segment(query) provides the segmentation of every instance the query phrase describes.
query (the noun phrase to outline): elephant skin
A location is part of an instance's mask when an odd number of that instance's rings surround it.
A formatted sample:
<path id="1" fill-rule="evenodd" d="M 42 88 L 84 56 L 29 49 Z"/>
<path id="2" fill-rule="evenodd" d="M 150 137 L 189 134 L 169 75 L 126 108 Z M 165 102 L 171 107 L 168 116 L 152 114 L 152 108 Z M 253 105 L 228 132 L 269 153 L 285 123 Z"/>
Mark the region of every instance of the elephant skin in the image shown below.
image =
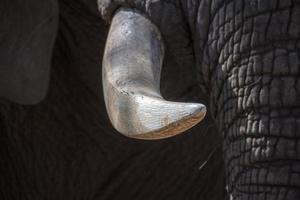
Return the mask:
<path id="1" fill-rule="evenodd" d="M 39 58 L 38 53 L 44 54 L 43 63 L 31 68 L 38 67 L 43 70 L 49 67 L 50 73 L 31 83 L 38 88 L 36 92 L 37 96 L 27 102 L 16 92 L 16 98 L 9 98 L 17 103 L 7 100 L 8 96 L 3 92 L 0 104 L 0 200 L 72 200 L 76 199 L 93 200 L 118 200 L 122 199 L 137 200 L 169 200 L 179 199 L 198 200 L 224 200 L 224 186 L 222 148 L 221 138 L 212 119 L 208 114 L 203 123 L 184 134 L 170 139 L 153 142 L 146 142 L 129 139 L 118 134 L 111 126 L 106 114 L 101 83 L 101 60 L 107 35 L 108 26 L 101 18 L 95 1 L 79 0 L 61 0 L 57 1 L 48 1 L 58 5 L 54 13 L 58 17 L 57 26 L 50 27 L 50 20 L 43 26 L 53 31 L 49 37 L 42 36 L 45 43 L 52 43 L 50 38 L 55 37 L 54 47 L 45 51 L 44 46 L 37 46 L 40 52 L 31 51 L 27 57 L 32 62 Z M 161 92 L 166 99 L 177 101 L 191 101 L 208 103 L 208 96 L 198 88 L 194 71 L 194 56 L 189 52 L 182 51 L 182 56 L 178 56 L 167 49 L 162 73 Z M 23 8 L 23 1 L 6 1 L 0 6 L 1 14 L 8 12 L 12 2 L 18 2 L 11 15 L 25 21 L 16 20 L 11 22 L 23 24 L 32 18 L 38 20 L 32 23 L 39 23 L 38 12 L 32 8 Z M 17 32 L 7 26 L 0 26 L 12 34 L 4 36 L 8 46 L 13 47 L 12 42 Z M 13 69 L 17 67 L 3 58 L 1 53 L 0 67 Z M 14 27 L 26 36 L 30 31 L 25 25 Z M 7 59 L 18 61 L 17 53 L 6 54 Z M 42 5 L 40 12 L 46 14 L 51 7 Z M 27 5 L 47 1 L 25 0 Z M 21 39 L 15 44 L 16 50 L 23 45 Z M 26 77 L 34 74 L 30 72 L 18 74 Z M 10 22 L 11 18 L 1 19 L 1 23 Z M 22 88 L 22 84 L 17 84 L 11 90 Z M 4 40 L 1 32 L 1 49 Z M 25 89 L 30 89 L 32 85 L 26 85 Z M 178 43 L 180 48 L 185 43 Z M 5 53 L 6 47 L 0 50 Z M 35 105 L 19 105 L 26 103 Z M 187 51 L 193 51 L 187 47 Z"/>
<path id="2" fill-rule="evenodd" d="M 300 198 L 300 102 L 300 0 L 281 1 L 275 0 L 264 1 L 260 0 L 176 0 L 172 1 L 164 0 L 151 1 L 141 0 L 98 0 L 99 10 L 107 21 L 111 20 L 116 9 L 120 7 L 127 7 L 140 10 L 159 27 L 169 51 L 177 57 L 183 58 L 189 56 L 195 60 L 195 65 L 197 69 L 198 81 L 203 93 L 207 92 L 209 96 L 210 111 L 223 137 L 223 144 L 227 197 L 233 200 L 244 200 L 248 199 L 263 200 L 296 200 Z"/>

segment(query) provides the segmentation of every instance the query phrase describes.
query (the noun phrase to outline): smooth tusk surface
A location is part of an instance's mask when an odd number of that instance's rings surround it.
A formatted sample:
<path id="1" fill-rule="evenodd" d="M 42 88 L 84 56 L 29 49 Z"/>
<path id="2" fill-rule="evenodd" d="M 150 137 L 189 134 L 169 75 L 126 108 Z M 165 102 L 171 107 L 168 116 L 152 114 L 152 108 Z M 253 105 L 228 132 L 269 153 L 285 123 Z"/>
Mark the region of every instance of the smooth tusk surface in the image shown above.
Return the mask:
<path id="1" fill-rule="evenodd" d="M 104 95 L 107 111 L 110 119 L 114 127 L 121 133 L 129 137 L 144 139 L 157 139 L 169 137 L 185 131 L 195 125 L 203 119 L 206 113 L 206 108 L 203 104 L 193 103 L 170 102 L 163 99 L 160 93 L 160 76 L 164 53 L 163 43 L 158 29 L 145 17 L 136 11 L 128 9 L 121 9 L 115 15 L 112 21 L 106 45 L 103 61 L 103 81 Z"/>

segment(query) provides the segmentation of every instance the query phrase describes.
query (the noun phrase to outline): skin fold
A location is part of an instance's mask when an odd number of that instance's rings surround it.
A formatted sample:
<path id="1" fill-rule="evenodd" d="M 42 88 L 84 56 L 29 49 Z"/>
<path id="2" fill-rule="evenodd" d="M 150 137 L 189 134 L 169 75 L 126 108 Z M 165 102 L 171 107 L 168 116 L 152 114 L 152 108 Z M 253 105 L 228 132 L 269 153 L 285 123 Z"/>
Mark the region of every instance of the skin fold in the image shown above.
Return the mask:
<path id="1" fill-rule="evenodd" d="M 56 29 L 51 31 L 56 35 L 52 52 L 46 55 L 52 61 L 48 63 L 50 68 L 48 86 L 40 90 L 46 94 L 42 99 L 36 99 L 35 105 L 22 105 L 3 98 L 0 99 L 0 200 L 7 200 L 100 200 L 141 199 L 150 200 L 183 199 L 196 200 L 203 199 L 220 200 L 224 199 L 224 186 L 222 146 L 221 138 L 212 119 L 209 114 L 202 124 L 190 130 L 185 134 L 170 139 L 154 142 L 146 142 L 129 139 L 120 135 L 112 128 L 106 113 L 102 91 L 101 66 L 103 52 L 109 24 L 103 21 L 97 9 L 97 2 L 85 0 L 59 0 L 55 12 L 59 16 Z M 166 49 L 165 62 L 162 70 L 161 91 L 166 100 L 181 101 L 202 102 L 208 105 L 209 100 L 207 95 L 199 90 L 194 71 L 194 57 L 190 48 L 186 48 L 187 51 L 178 51 L 178 55 Z M 17 38 L 15 29 L 5 26 L 1 26 L 1 30 L 5 28 L 9 34 L 4 38 L 0 30 L 0 41 L 12 41 Z M 31 7 L 26 15 L 22 15 L 22 21 L 18 20 L 22 24 L 32 18 L 37 19 L 34 11 Z M 5 17 L 0 19 L 6 22 L 10 21 L 6 12 L 12 2 L 8 0 L 3 11 L 4 6 L 0 6 L 0 11 Z M 22 2 L 19 3 L 19 10 L 15 8 L 11 15 L 18 16 L 21 12 Z M 24 35 L 28 35 L 29 31 L 23 27 L 17 26 Z M 6 55 L 12 60 L 17 60 L 15 53 Z M 1 52 L 6 52 L 6 47 L 0 43 Z M 18 42 L 14 44 L 17 50 L 23 43 Z M 178 49 L 188 44 L 178 43 Z M 38 1 L 28 1 L 26 3 L 32 5 Z M 32 63 L 40 57 L 31 57 Z M 39 52 L 35 51 L 32 53 L 45 53 L 42 48 Z M 1 70 L 3 65 L 1 56 L 0 63 Z M 40 86 L 38 82 L 33 85 Z M 44 27 L 50 27 L 49 23 Z M 7 46 L 13 46 L 12 42 Z M 10 69 L 15 67 L 11 64 Z"/>
<path id="2" fill-rule="evenodd" d="M 124 6 L 140 10 L 159 27 L 168 47 L 173 54 L 180 56 L 190 55 L 194 60 L 200 85 L 203 92 L 208 92 L 211 112 L 223 137 L 223 147 L 225 166 L 226 187 L 229 199 L 239 200 L 254 199 L 274 200 L 279 199 L 295 200 L 300 198 L 300 146 L 299 133 L 300 122 L 299 118 L 300 106 L 300 2 L 296 0 L 285 1 L 235 0 L 224 1 L 220 0 L 212 1 L 208 0 L 162 1 L 123 1 L 98 1 L 99 9 L 105 19 L 109 22 L 117 8 Z"/>

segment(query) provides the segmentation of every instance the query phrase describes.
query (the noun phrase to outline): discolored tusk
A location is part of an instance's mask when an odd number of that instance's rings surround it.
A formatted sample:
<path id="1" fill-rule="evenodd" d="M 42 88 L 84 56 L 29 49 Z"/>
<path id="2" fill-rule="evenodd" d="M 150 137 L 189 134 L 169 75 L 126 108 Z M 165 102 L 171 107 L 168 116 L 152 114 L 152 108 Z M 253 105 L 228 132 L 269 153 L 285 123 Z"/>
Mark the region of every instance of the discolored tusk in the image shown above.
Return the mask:
<path id="1" fill-rule="evenodd" d="M 159 30 L 145 17 L 136 11 L 128 9 L 120 9 L 115 15 L 112 21 L 106 45 L 103 61 L 103 81 L 104 95 L 107 111 L 110 119 L 113 125 L 118 131 L 126 136 L 141 139 L 157 139 L 169 137 L 180 133 L 190 128 L 195 125 L 203 119 L 206 113 L 206 108 L 203 104 L 195 103 L 188 103 L 172 102 L 164 100 L 160 93 L 160 76 L 164 53 L 164 48 L 161 36 Z"/>

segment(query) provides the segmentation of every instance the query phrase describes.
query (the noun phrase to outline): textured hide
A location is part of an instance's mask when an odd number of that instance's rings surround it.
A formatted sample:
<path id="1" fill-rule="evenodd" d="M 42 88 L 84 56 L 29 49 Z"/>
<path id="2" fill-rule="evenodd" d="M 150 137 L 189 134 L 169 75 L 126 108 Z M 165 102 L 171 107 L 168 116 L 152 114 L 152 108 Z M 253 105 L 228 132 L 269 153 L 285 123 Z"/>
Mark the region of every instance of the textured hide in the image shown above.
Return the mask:
<path id="1" fill-rule="evenodd" d="M 65 0 L 60 2 L 60 8 L 59 29 L 52 59 L 51 74 L 49 91 L 44 101 L 34 106 L 23 106 L 2 100 L 0 106 L 0 200 L 72 200 L 76 199 L 87 200 L 140 200 L 145 199 L 154 200 L 222 200 L 224 195 L 223 168 L 221 138 L 217 133 L 216 127 L 210 117 L 206 118 L 205 122 L 189 131 L 185 134 L 171 139 L 153 142 L 146 142 L 124 138 L 112 129 L 105 111 L 101 83 L 101 59 L 108 27 L 101 21 L 97 13 L 95 5 L 82 0 Z M 176 100 L 190 100 L 202 102 L 208 102 L 207 97 L 199 91 L 194 75 L 193 59 L 180 59 L 175 55 L 167 51 L 165 67 L 163 69 L 162 92 L 166 98 Z"/>

